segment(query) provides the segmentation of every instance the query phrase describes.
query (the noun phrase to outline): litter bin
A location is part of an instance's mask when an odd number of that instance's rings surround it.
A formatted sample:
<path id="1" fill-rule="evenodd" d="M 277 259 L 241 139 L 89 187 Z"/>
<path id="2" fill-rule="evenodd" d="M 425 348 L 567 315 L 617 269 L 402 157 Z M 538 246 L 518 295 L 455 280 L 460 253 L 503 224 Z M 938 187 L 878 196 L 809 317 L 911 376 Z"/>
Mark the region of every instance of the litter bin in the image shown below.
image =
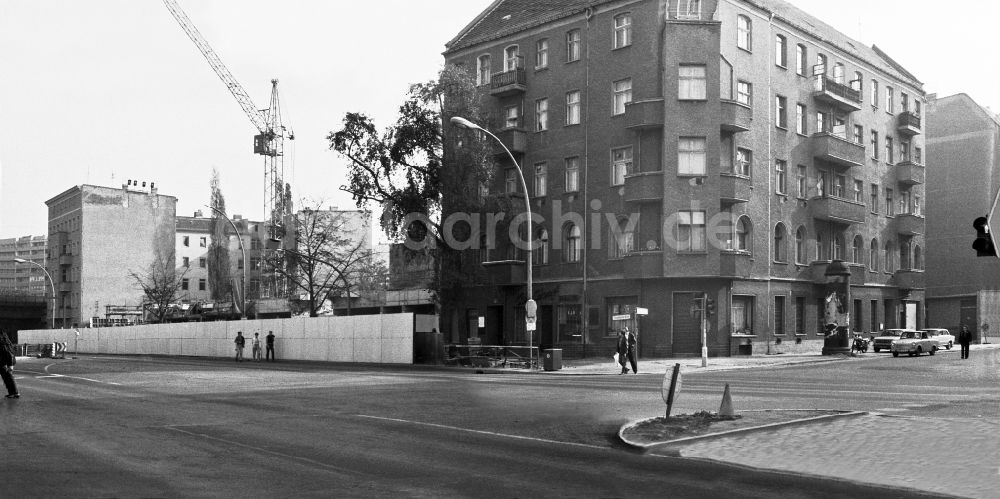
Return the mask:
<path id="1" fill-rule="evenodd" d="M 549 349 L 543 351 L 543 367 L 545 371 L 553 371 L 560 370 L 562 366 L 562 349 Z"/>

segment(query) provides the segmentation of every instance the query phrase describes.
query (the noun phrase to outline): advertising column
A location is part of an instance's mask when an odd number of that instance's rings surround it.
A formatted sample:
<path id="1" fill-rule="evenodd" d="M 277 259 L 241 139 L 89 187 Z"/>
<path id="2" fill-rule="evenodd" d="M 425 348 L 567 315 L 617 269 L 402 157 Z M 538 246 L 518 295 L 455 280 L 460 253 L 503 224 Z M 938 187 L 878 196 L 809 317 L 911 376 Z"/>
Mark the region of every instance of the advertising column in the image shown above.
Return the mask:
<path id="1" fill-rule="evenodd" d="M 823 355 L 850 354 L 850 308 L 852 304 L 850 293 L 850 268 L 841 260 L 834 260 L 829 264 L 825 273 L 826 282 L 824 288 L 824 298 L 823 307 L 825 331 L 824 345 L 822 351 Z"/>

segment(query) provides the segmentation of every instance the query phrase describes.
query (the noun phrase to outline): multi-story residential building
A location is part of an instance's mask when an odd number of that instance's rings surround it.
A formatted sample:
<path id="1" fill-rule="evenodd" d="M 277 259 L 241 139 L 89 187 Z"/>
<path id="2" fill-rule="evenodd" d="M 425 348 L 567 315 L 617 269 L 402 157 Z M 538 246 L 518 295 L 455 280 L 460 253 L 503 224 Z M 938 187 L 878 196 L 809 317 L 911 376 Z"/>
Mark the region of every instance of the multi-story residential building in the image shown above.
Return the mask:
<path id="1" fill-rule="evenodd" d="M 73 187 L 48 200 L 48 247 L 47 270 L 55 281 L 56 297 L 54 310 L 56 327 L 78 327 L 90 323 L 90 318 L 121 314 L 124 321 L 140 318 L 136 312 L 143 301 L 143 294 L 130 272 L 146 273 L 158 258 L 173 263 L 176 197 L 158 194 L 153 183 L 130 181 L 120 188 L 83 185 Z"/>
<path id="2" fill-rule="evenodd" d="M 46 258 L 47 238 L 43 236 L 28 236 L 0 239 L 0 290 L 16 294 L 22 294 L 42 296 L 50 294 L 50 287 L 43 269 L 46 265 Z M 38 264 L 18 263 L 14 259 L 22 259 Z"/>
<path id="3" fill-rule="evenodd" d="M 496 157 L 501 171 L 490 192 L 509 194 L 522 210 L 525 198 L 545 220 L 532 227 L 534 295 L 539 311 L 533 343 L 564 348 L 566 355 L 609 355 L 613 351 L 617 331 L 627 326 L 640 332 L 640 353 L 647 356 L 698 355 L 702 346 L 696 298 L 707 295 L 718 311 L 708 317 L 706 341 L 710 356 L 816 346 L 823 337 L 827 266 L 835 259 L 849 262 L 851 298 L 844 305 L 853 331 L 871 331 L 894 326 L 922 327 L 924 220 L 924 143 L 921 120 L 925 100 L 922 83 L 878 48 L 866 46 L 782 0 L 661 0 L 577 1 L 497 0 L 447 44 L 445 62 L 466 67 L 489 98 L 496 119 L 487 124 L 518 158 L 530 192 L 525 193 L 505 151 Z M 442 312 L 442 330 L 448 338 L 477 338 L 485 344 L 525 343 L 525 256 L 499 234 L 497 246 L 470 250 L 485 280 L 458 293 Z"/>
<path id="4" fill-rule="evenodd" d="M 928 165 L 941 165 L 927 171 L 927 277 L 926 295 L 928 324 L 934 327 L 946 327 L 956 332 L 963 322 L 979 337 L 985 323 L 994 336 L 1000 325 L 1000 260 L 990 257 L 977 257 L 971 246 L 975 234 L 972 225 L 974 219 L 987 215 L 1000 186 L 1000 117 L 963 94 L 944 97 L 929 96 L 927 117 L 931 124 L 927 129 Z"/>

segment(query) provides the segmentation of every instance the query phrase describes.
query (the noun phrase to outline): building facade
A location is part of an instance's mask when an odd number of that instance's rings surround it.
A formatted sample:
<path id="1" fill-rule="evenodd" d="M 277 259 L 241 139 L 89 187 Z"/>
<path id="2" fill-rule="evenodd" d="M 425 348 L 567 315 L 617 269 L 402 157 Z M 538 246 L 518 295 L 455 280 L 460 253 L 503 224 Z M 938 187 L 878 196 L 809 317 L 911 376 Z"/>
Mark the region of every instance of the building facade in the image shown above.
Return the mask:
<path id="1" fill-rule="evenodd" d="M 928 163 L 941 166 L 927 171 L 928 198 L 927 211 L 927 321 L 930 326 L 947 328 L 956 332 L 963 323 L 980 338 L 984 328 L 995 335 L 1000 325 L 1000 261 L 991 257 L 977 257 L 971 245 L 975 235 L 972 225 L 974 218 L 988 215 L 1000 184 L 1000 117 L 976 103 L 967 94 L 929 99 L 927 116 L 931 124 L 927 131 Z"/>
<path id="2" fill-rule="evenodd" d="M 153 183 L 129 181 L 120 188 L 85 185 L 75 186 L 46 201 L 48 209 L 48 249 L 47 268 L 55 283 L 55 328 L 79 327 L 90 324 L 90 318 L 117 315 L 126 322 L 141 318 L 137 313 L 143 301 L 143 294 L 130 272 L 145 273 L 159 259 L 173 263 L 176 197 L 158 194 Z"/>
<path id="3" fill-rule="evenodd" d="M 533 344 L 561 347 L 569 355 L 611 355 L 617 332 L 626 326 L 639 331 L 641 356 L 700 355 L 703 311 L 707 307 L 706 343 L 710 356 L 802 349 L 822 343 L 827 299 L 825 270 L 834 259 L 849 262 L 852 296 L 841 307 L 852 330 L 869 332 L 886 327 L 923 325 L 924 147 L 921 118 L 925 102 L 921 82 L 876 47 L 866 47 L 783 0 L 653 0 L 588 2 L 497 0 L 447 45 L 446 62 L 467 68 L 490 98 L 494 119 L 489 124 L 521 164 L 529 192 L 523 193 L 515 166 L 502 155 L 491 193 L 510 196 L 522 210 L 526 199 L 539 217 L 532 228 L 534 297 L 539 306 Z M 442 330 L 448 338 L 477 338 L 484 344 L 525 344 L 525 254 L 500 234 L 494 246 L 476 249 L 469 270 L 483 277 L 442 310 Z"/>
<path id="4" fill-rule="evenodd" d="M 0 291 L 11 294 L 20 294 L 40 296 L 51 296 L 50 286 L 43 269 L 46 265 L 47 247 L 47 236 L 30 236 L 0 239 Z M 16 262 L 15 258 L 27 260 L 38 265 Z"/>

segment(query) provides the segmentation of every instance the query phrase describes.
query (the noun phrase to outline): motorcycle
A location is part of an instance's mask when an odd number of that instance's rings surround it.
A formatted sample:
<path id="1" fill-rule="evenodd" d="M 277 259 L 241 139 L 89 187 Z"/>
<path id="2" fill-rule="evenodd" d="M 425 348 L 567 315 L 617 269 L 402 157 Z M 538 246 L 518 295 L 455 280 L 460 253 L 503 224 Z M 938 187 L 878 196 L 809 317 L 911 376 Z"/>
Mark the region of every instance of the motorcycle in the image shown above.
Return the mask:
<path id="1" fill-rule="evenodd" d="M 851 349 L 852 353 L 858 352 L 859 353 L 866 353 L 868 349 L 869 344 L 869 340 L 861 336 L 855 336 Z"/>

